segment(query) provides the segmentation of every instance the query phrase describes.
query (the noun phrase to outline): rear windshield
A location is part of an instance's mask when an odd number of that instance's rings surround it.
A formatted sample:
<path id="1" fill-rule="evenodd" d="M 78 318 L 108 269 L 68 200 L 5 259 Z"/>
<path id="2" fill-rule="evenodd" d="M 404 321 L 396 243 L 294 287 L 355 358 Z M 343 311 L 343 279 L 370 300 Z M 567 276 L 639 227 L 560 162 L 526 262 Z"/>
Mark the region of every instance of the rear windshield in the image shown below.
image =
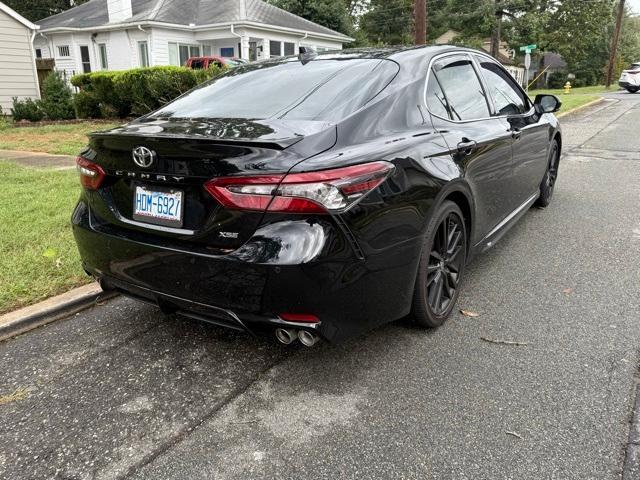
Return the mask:
<path id="1" fill-rule="evenodd" d="M 260 63 L 234 69 L 222 76 L 194 90 L 152 114 L 151 117 L 200 118 L 239 118 L 262 119 L 274 118 L 316 121 L 336 121 L 346 117 L 363 106 L 380 92 L 396 75 L 399 67 L 394 61 L 375 59 L 353 59 L 345 60 L 329 59 L 315 60 L 304 65 L 296 59 L 290 59 L 280 63 Z"/>

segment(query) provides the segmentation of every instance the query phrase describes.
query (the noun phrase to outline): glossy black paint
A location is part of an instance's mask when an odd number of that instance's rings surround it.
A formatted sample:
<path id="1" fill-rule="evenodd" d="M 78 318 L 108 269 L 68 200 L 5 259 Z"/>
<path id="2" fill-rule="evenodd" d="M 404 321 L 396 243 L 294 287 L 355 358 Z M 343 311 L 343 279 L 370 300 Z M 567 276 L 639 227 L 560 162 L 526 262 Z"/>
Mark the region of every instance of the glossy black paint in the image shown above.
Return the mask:
<path id="1" fill-rule="evenodd" d="M 424 232 L 431 212 L 444 199 L 454 200 L 462 210 L 471 240 L 468 258 L 486 249 L 532 204 L 547 166 L 549 144 L 554 137 L 561 142 L 558 122 L 553 115 L 539 113 L 533 105 L 526 114 L 495 117 L 466 122 L 454 122 L 431 115 L 424 100 L 427 75 L 432 59 L 472 51 L 446 46 L 403 49 L 360 50 L 321 54 L 312 61 L 355 58 L 383 58 L 398 64 L 398 73 L 382 92 L 354 114 L 335 122 L 297 122 L 267 119 L 168 119 L 144 117 L 118 129 L 93 134 L 84 156 L 102 166 L 109 177 L 99 191 L 84 191 L 73 215 L 74 234 L 87 272 L 125 293 L 158 304 L 167 311 L 178 310 L 233 326 L 282 325 L 279 314 L 287 312 L 316 314 L 321 321 L 315 328 L 329 341 L 340 340 L 409 314 Z M 223 209 L 203 188 L 204 181 L 217 176 L 302 172 L 347 166 L 378 160 L 393 162 L 394 174 L 353 208 L 340 215 L 291 215 Z M 182 229 L 161 228 L 132 221 L 132 194 L 138 183 L 184 188 L 187 201 Z M 148 172 L 131 162 L 131 150 L 140 144 L 157 151 L 159 163 Z M 259 67 L 250 65 L 233 69 L 236 74 Z M 237 232 L 237 238 L 225 238 L 220 232 Z"/>

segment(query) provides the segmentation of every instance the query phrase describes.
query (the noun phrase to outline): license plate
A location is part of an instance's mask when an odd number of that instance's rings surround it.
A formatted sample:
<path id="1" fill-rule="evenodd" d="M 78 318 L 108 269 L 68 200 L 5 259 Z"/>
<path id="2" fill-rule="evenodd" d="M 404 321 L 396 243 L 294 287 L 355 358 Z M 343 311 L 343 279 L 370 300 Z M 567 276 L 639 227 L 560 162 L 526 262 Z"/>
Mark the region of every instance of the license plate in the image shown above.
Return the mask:
<path id="1" fill-rule="evenodd" d="M 133 202 L 133 218 L 144 222 L 161 225 L 175 227 L 181 227 L 183 222 L 183 192 L 179 190 L 153 188 L 153 189 L 141 186 L 136 186 Z"/>

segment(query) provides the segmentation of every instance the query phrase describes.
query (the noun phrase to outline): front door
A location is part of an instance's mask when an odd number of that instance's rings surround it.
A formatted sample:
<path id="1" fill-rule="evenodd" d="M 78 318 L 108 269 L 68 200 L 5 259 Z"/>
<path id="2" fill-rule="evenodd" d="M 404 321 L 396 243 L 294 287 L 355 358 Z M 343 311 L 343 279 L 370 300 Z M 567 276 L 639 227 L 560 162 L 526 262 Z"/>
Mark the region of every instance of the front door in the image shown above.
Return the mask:
<path id="1" fill-rule="evenodd" d="M 528 97 L 512 76 L 500 65 L 487 57 L 478 55 L 475 57 L 494 105 L 494 115 L 506 119 L 507 127 L 513 139 L 513 178 L 514 182 L 513 197 L 510 202 L 519 206 L 525 202 L 538 191 L 546 169 L 549 143 L 548 125 L 540 121 Z"/>
<path id="2" fill-rule="evenodd" d="M 80 54 L 82 66 L 83 73 L 90 73 L 91 71 L 91 65 L 90 60 L 89 47 L 85 45 L 81 46 L 80 47 Z"/>
<path id="3" fill-rule="evenodd" d="M 456 163 L 463 172 L 468 185 L 472 189 L 476 204 L 476 223 L 474 244 L 478 242 L 515 208 L 511 201 L 513 185 L 512 152 L 512 138 L 505 119 L 491 116 L 488 99 L 477 74 L 471 59 L 468 55 L 455 54 L 435 61 L 430 72 L 427 90 L 427 101 L 434 128 L 442 134 Z"/>

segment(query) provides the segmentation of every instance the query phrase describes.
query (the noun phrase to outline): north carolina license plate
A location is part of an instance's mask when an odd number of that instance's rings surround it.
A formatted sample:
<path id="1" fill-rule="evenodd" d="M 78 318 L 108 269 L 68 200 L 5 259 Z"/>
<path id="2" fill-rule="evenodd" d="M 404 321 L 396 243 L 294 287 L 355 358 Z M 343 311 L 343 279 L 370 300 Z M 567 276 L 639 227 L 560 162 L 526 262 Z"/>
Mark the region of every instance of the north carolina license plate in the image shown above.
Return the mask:
<path id="1" fill-rule="evenodd" d="M 133 205 L 133 218 L 144 222 L 173 227 L 181 227 L 183 222 L 183 192 L 178 190 L 168 189 L 149 188 L 141 186 L 136 186 Z"/>

